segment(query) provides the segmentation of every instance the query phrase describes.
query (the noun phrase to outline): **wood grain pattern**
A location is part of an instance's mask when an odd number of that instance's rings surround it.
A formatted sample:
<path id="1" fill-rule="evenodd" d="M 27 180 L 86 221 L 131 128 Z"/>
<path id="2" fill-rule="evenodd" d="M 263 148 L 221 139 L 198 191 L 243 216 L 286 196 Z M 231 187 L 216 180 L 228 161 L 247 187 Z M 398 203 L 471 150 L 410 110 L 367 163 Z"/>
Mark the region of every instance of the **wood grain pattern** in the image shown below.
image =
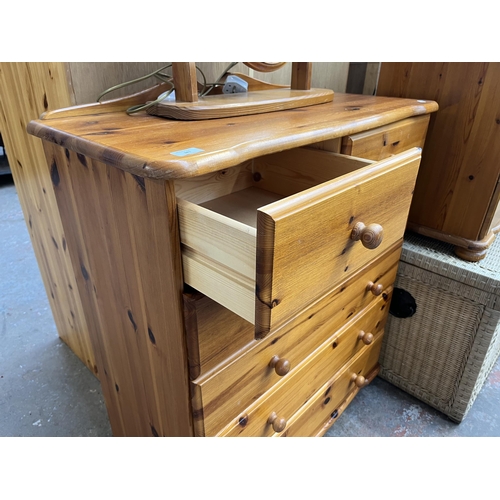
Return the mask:
<path id="1" fill-rule="evenodd" d="M 180 103 L 184 102 L 189 103 L 193 103 L 198 101 L 198 93 L 197 74 L 196 67 L 194 62 L 172 62 L 172 70 L 177 102 Z"/>
<path id="2" fill-rule="evenodd" d="M 184 315 L 190 374 L 190 378 L 194 379 L 214 369 L 219 365 L 226 363 L 233 357 L 238 355 L 246 347 L 250 347 L 254 340 L 254 329 L 253 325 L 211 299 L 194 290 L 183 294 L 185 311 Z"/>
<path id="3" fill-rule="evenodd" d="M 238 408 L 230 408 L 233 396 L 240 401 L 257 399 L 276 382 L 269 378 L 262 384 L 257 377 L 245 378 L 245 372 L 259 369 L 245 363 L 247 353 L 266 348 L 266 369 L 285 382 L 310 353 L 369 304 L 388 299 L 388 293 L 377 299 L 366 288 L 365 278 L 375 283 L 385 275 L 392 284 L 396 267 L 371 267 L 373 258 L 359 263 L 353 273 L 366 271 L 366 275 L 342 274 L 331 281 L 330 289 L 321 290 L 308 311 L 292 308 L 275 324 L 289 323 L 263 341 L 250 339 L 247 325 L 241 337 L 228 343 L 226 335 L 217 335 L 218 322 L 209 324 L 212 310 L 196 311 L 196 330 L 184 337 L 181 262 L 181 245 L 177 234 L 176 197 L 179 191 L 203 204 L 212 202 L 221 191 L 246 188 L 251 178 L 255 184 L 255 159 L 262 155 L 320 142 L 329 145 L 344 136 L 433 111 L 436 104 L 342 95 L 332 103 L 294 111 L 271 113 L 265 120 L 225 119 L 200 124 L 183 124 L 142 114 L 132 117 L 113 111 L 70 117 L 48 116 L 30 125 L 30 130 L 46 140 L 47 159 L 64 228 L 69 232 L 67 245 L 80 294 L 113 431 L 117 435 L 167 435 L 216 434 Z M 268 365 L 278 347 L 296 344 L 290 357 L 285 353 L 292 370 L 281 377 Z M 317 373 L 304 371 L 310 383 L 298 387 L 310 397 L 325 380 L 326 367 L 331 368 L 324 360 L 325 370 Z M 272 215 L 279 224 L 295 212 L 280 200 Z M 312 204 L 307 195 L 290 195 L 299 212 Z M 356 172 L 350 185 L 342 175 L 337 181 L 339 189 L 357 189 L 358 176 Z M 187 181 L 206 174 L 209 194 L 202 194 L 200 180 Z M 379 256 L 386 258 L 393 249 L 399 256 L 401 239 Z M 189 387 L 189 360 L 192 376 L 199 375 Z M 202 149 L 192 155 L 184 152 L 190 148 Z M 363 172 L 375 166 L 361 162 Z M 224 171 L 236 166 L 223 181 Z M 318 163 L 312 176 L 323 169 Z M 378 202 L 381 191 L 372 194 Z M 356 334 L 356 343 L 366 345 Z M 405 186 L 398 176 L 394 183 Z M 282 428 L 279 414 L 276 428 Z M 200 332 L 206 344 L 200 345 Z M 323 200 L 320 188 L 319 206 Z"/>
<path id="4" fill-rule="evenodd" d="M 183 245 L 229 268 L 251 280 L 255 280 L 255 249 L 256 229 L 235 219 L 222 215 L 214 211 L 178 198 L 178 207 L 181 241 Z M 190 285 L 196 288 L 195 284 Z"/>
<path id="5" fill-rule="evenodd" d="M 208 95 L 192 101 L 182 101 L 170 102 L 162 101 L 146 109 L 150 115 L 183 120 L 203 120 L 238 117 L 287 110 L 331 102 L 333 98 L 333 91 L 326 89 L 310 89 L 305 90 L 287 89 L 274 89 L 241 93 L 217 95 Z"/>
<path id="6" fill-rule="evenodd" d="M 311 87 L 312 67 L 312 63 L 308 62 L 292 62 L 291 87 L 292 89 L 309 90 Z"/>
<path id="7" fill-rule="evenodd" d="M 500 100 L 500 63 L 382 63 L 377 94 L 437 100 L 439 104 L 439 111 L 432 117 L 421 167 L 409 218 L 412 223 L 439 231 L 444 235 L 452 235 L 471 240 L 483 240 L 491 229 L 485 222 L 485 215 L 493 204 L 496 209 L 499 199 L 495 191 L 500 174 L 498 159 L 500 152 L 500 124 L 498 111 Z"/>
<path id="8" fill-rule="evenodd" d="M 155 436 L 214 435 L 233 417 L 241 417 L 240 408 L 248 407 L 277 381 L 298 380 L 292 387 L 300 399 L 309 399 L 334 370 L 321 350 L 321 371 L 298 370 L 318 347 L 341 328 L 349 328 L 357 315 L 366 319 L 363 308 L 389 299 L 388 292 L 376 298 L 367 289 L 365 280 L 391 287 L 402 242 L 398 240 L 365 262 L 356 262 L 356 270 L 333 278 L 328 289 L 318 290 L 317 299 L 308 310 L 291 308 L 275 323 L 285 325 L 262 341 L 252 338 L 247 323 L 240 320 L 241 329 L 224 308 L 192 303 L 184 326 L 182 265 L 175 197 L 182 192 L 188 202 L 211 203 L 221 192 L 242 190 L 257 182 L 254 167 L 258 157 L 320 142 L 325 149 L 337 148 L 341 137 L 434 111 L 438 107 L 432 102 L 361 96 L 336 95 L 331 103 L 266 114 L 186 124 L 147 115 L 127 116 L 123 111 L 127 98 L 99 106 L 91 105 L 48 114 L 29 125 L 30 132 L 45 140 L 46 161 L 42 169 L 51 180 L 57 205 L 50 209 L 60 216 L 70 265 L 77 288 L 113 431 L 116 436 Z M 279 231 L 272 237 L 283 243 L 281 221 L 294 216 L 291 206 L 278 200 L 273 216 Z M 318 200 L 291 193 L 292 203 L 300 211 L 323 200 L 320 188 Z M 247 362 L 265 356 L 265 367 L 275 377 L 246 376 L 250 373 L 261 374 L 260 365 Z M 268 366 L 275 354 L 289 363 L 289 373 Z M 355 173 L 351 184 L 340 176 L 338 187 L 356 191 L 359 176 Z M 282 430 L 282 407 L 277 408 L 274 430 Z M 378 207 L 381 190 L 362 202 Z M 365 350 L 374 348 L 355 335 L 352 339 Z M 287 396 L 283 401 L 297 409 L 299 401 Z M 394 182 L 405 192 L 405 182 L 394 176 Z M 348 343 L 342 343 L 340 352 L 349 357 Z M 320 164 L 311 169 L 316 177 L 322 169 Z M 205 180 L 209 186 L 205 193 L 200 187 Z M 365 162 L 362 170 L 374 168 Z M 197 377 L 190 385 L 189 375 Z M 223 335 L 217 329 L 226 326 Z M 130 99 L 144 99 L 144 94 Z M 287 179 L 289 190 L 294 183 Z"/>
<path id="9" fill-rule="evenodd" d="M 263 337 L 285 320 L 295 314 L 313 300 L 327 292 L 332 285 L 355 272 L 385 251 L 403 236 L 409 207 L 420 160 L 420 149 L 413 149 L 359 170 L 351 174 L 325 183 L 317 187 L 289 197 L 260 209 L 258 213 L 256 287 L 256 335 Z M 384 239 L 376 249 L 368 250 L 361 244 L 350 239 L 350 235 L 357 222 L 376 223 L 383 227 Z"/>
<path id="10" fill-rule="evenodd" d="M 191 414 L 189 401 L 186 350 L 183 337 L 182 298 L 182 278 L 180 268 L 180 250 L 175 213 L 175 197 L 172 184 L 140 179 L 49 143 L 45 143 L 48 164 L 52 167 L 52 176 L 57 178 L 54 188 L 83 305 L 113 433 L 117 436 L 186 436 L 192 434 Z"/>
<path id="11" fill-rule="evenodd" d="M 186 283 L 200 291 L 207 294 L 214 300 L 226 307 L 246 320 L 254 324 L 255 279 L 244 276 L 206 256 L 187 247 L 183 246 L 182 259 L 184 278 Z"/>
<path id="12" fill-rule="evenodd" d="M 265 120 L 256 120 L 254 116 L 239 117 L 236 121 L 230 118 L 200 122 L 181 122 L 153 117 L 146 114 L 131 116 L 121 113 L 107 113 L 80 117 L 40 120 L 29 123 L 29 132 L 45 140 L 56 143 L 107 164 L 140 176 L 146 177 L 175 179 L 192 177 L 223 170 L 259 156 L 360 132 L 410 117 L 429 113 L 438 109 L 435 102 L 420 103 L 415 100 L 336 94 L 332 103 L 279 112 L 265 114 Z M 197 148 L 203 151 L 179 157 L 172 154 L 191 148 Z"/>
<path id="13" fill-rule="evenodd" d="M 343 138 L 341 152 L 344 154 L 378 161 L 416 146 L 417 147 L 423 148 L 429 121 L 430 115 L 411 118 L 375 129 Z"/>
<path id="14" fill-rule="evenodd" d="M 58 211 L 51 178 L 44 166 L 46 160 L 41 142 L 26 132 L 26 125 L 43 114 L 49 115 L 51 111 L 94 101 L 99 93 L 111 86 L 126 80 L 134 78 L 162 65 L 153 63 L 121 63 L 3 62 L 0 66 L 0 126 L 10 162 L 10 166 L 30 236 L 59 336 L 92 372 L 96 373 L 96 365 L 91 345 L 75 278 L 67 249 L 66 239 Z M 141 89 L 140 84 L 126 89 L 127 93 Z M 121 110 L 132 104 L 123 103 Z M 144 85 L 151 86 L 151 80 Z"/>
<path id="15" fill-rule="evenodd" d="M 213 199 L 213 193 L 224 193 L 231 187 L 238 189 L 249 182 L 245 177 L 241 178 L 241 166 L 226 170 L 224 176 L 209 175 L 204 177 L 208 194 L 203 194 L 203 187 L 200 180 L 177 182 L 178 196 L 186 196 L 204 201 L 200 206 L 182 199 L 178 199 L 178 208 L 181 240 L 183 247 L 183 258 L 184 278 L 187 284 L 207 295 L 253 324 L 255 320 L 256 231 L 258 209 L 280 199 L 285 195 L 293 194 L 365 166 L 370 162 L 307 148 L 302 148 L 256 159 L 253 165 L 251 181 L 260 188 L 250 187 Z M 245 180 L 236 184 L 240 178 Z"/>
<path id="16" fill-rule="evenodd" d="M 254 174 L 254 185 L 264 190 L 271 191 L 285 197 L 301 192 L 355 171 L 374 163 L 371 161 L 329 152 L 325 150 L 318 150 L 314 148 L 304 147 L 260 157 L 254 160 L 253 168 Z"/>
<path id="17" fill-rule="evenodd" d="M 226 425 L 229 418 L 236 418 L 240 412 L 273 386 L 280 378 L 267 365 L 275 355 L 286 358 L 292 366 L 292 370 L 339 328 L 357 315 L 375 301 L 374 296 L 365 289 L 369 281 L 381 283 L 387 290 L 395 279 L 401 248 L 402 239 L 385 255 L 372 263 L 349 280 L 338 283 L 331 292 L 293 319 L 286 325 L 270 334 L 264 340 L 256 340 L 236 359 L 230 361 L 225 366 L 206 373 L 193 382 L 194 408 L 194 415 L 204 415 L 204 424 L 203 435 L 213 435 Z"/>
<path id="18" fill-rule="evenodd" d="M 254 160 L 250 160 L 234 167 L 196 177 L 175 180 L 174 184 L 177 197 L 193 203 L 199 204 L 245 189 L 254 185 L 252 166 Z"/>
<path id="19" fill-rule="evenodd" d="M 353 360 L 341 374 L 337 374 L 329 381 L 311 398 L 311 402 L 304 406 L 288 422 L 287 429 L 278 436 L 282 437 L 301 437 L 322 436 L 338 419 L 360 390 L 351 380 L 351 375 L 360 373 L 365 376 L 367 385 L 374 379 L 379 370 L 378 361 L 381 346 L 380 337 L 375 348 L 365 351 L 357 358 Z"/>
<path id="20" fill-rule="evenodd" d="M 40 118 L 46 120 L 57 118 L 58 119 L 72 117 L 78 117 L 82 118 L 89 115 L 102 114 L 116 112 L 124 112 L 131 106 L 143 104 L 147 101 L 156 99 L 162 93 L 170 89 L 170 85 L 166 83 L 162 83 L 152 87 L 124 97 L 119 97 L 114 99 L 104 100 L 100 102 L 93 102 L 89 104 L 84 104 L 43 112 Z"/>
<path id="21" fill-rule="evenodd" d="M 333 152 L 336 153 L 340 153 L 341 151 L 341 145 L 342 139 L 340 138 L 335 138 L 337 139 L 333 139 L 319 142 L 311 144 L 307 147 Z"/>
<path id="22" fill-rule="evenodd" d="M 67 83 L 67 66 L 63 63 L 13 63 L 1 62 L 0 67 L 0 125 L 2 136 L 8 155 L 10 167 L 48 299 L 59 336 L 94 374 L 96 365 L 88 334 L 80 297 L 67 248 L 67 241 L 57 206 L 52 183 L 57 181 L 57 177 L 51 178 L 51 172 L 45 168 L 46 161 L 41 141 L 27 134 L 26 125 L 46 110 L 75 104 L 74 97 Z"/>
<path id="23" fill-rule="evenodd" d="M 272 436 L 276 431 L 268 422 L 268 418 L 273 412 L 279 417 L 285 419 L 287 426 L 292 424 L 294 415 L 298 412 L 303 405 L 308 403 L 318 391 L 334 377 L 336 373 L 340 372 L 335 382 L 332 396 L 338 398 L 337 403 L 343 400 L 348 392 L 353 389 L 352 375 L 370 371 L 374 367 L 368 365 L 368 361 L 375 358 L 375 364 L 379 357 L 371 354 L 372 349 L 375 353 L 380 350 L 384 321 L 381 316 L 386 317 L 388 310 L 380 311 L 377 303 L 373 308 L 380 314 L 373 314 L 372 308 L 367 316 L 362 315 L 350 325 L 333 336 L 306 359 L 296 370 L 292 371 L 261 398 L 249 407 L 242 410 L 242 414 L 247 418 L 244 426 L 240 424 L 241 415 L 217 434 L 221 436 L 245 437 L 258 436 Z M 341 341 L 344 336 L 356 338 L 357 331 L 363 324 L 374 326 L 377 322 L 379 326 L 374 332 L 376 338 L 372 345 L 363 347 L 350 353 L 354 361 L 345 363 L 350 357 L 342 356 L 337 354 L 341 348 Z M 347 351 L 351 345 L 347 338 L 345 343 Z M 338 341 L 338 348 L 331 348 Z M 278 431 L 283 432 L 286 428 Z"/>
<path id="24" fill-rule="evenodd" d="M 344 278 L 369 262 L 374 256 L 352 245 L 351 232 L 362 217 L 369 220 L 386 226 L 383 245 L 375 251 L 378 256 L 402 236 L 418 164 L 419 152 L 405 153 L 380 166 L 357 159 L 314 149 L 297 149 L 257 159 L 253 167 L 255 184 L 264 188 L 264 192 L 250 188 L 206 202 L 201 206 L 179 199 L 178 204 L 185 281 L 190 285 L 255 325 L 258 336 L 264 336 L 271 330 L 328 291 L 336 280 Z M 278 229 L 285 239 L 276 241 L 274 221 L 279 219 L 279 225 L 286 225 L 286 229 Z M 291 197 L 274 202 L 273 191 Z M 393 203 L 399 204 L 397 217 L 390 209 Z M 358 170 L 350 182 L 344 174 Z M 331 219 L 346 211 L 345 220 Z M 255 214 L 257 214 L 257 244 L 255 240 Z M 290 268 L 294 261 L 298 267 L 294 272 Z M 261 239 L 267 246 L 259 245 L 259 230 Z M 329 180 L 338 176 L 338 184 Z M 335 196 L 341 196 L 341 201 L 335 203 Z M 287 224 L 288 213 L 293 219 Z M 257 300 L 251 295 L 254 288 Z M 315 239 L 318 234 L 323 243 Z M 404 172 L 396 173 L 401 166 Z"/>
<path id="25" fill-rule="evenodd" d="M 257 210 L 261 207 L 275 202 L 282 199 L 283 196 L 274 192 L 251 186 L 251 187 L 211 200 L 200 205 L 202 207 L 230 219 L 244 224 L 253 228 L 257 228 Z M 254 237 L 256 234 L 252 232 Z"/>

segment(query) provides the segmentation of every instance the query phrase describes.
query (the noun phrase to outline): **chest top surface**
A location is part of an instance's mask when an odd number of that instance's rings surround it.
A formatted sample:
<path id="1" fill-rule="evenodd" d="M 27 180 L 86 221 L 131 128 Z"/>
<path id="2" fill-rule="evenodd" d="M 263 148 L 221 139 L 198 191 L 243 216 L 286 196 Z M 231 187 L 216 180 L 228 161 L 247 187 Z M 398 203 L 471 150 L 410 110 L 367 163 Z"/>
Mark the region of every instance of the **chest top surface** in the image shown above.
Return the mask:
<path id="1" fill-rule="evenodd" d="M 331 103 L 275 112 L 231 118 L 197 121 L 180 121 L 152 116 L 145 114 L 129 116 L 124 112 L 97 105 L 71 108 L 58 112 L 49 113 L 41 119 L 30 122 L 27 129 L 30 134 L 136 175 L 160 179 L 172 179 L 192 177 L 228 168 L 256 157 L 368 130 L 414 116 L 427 114 L 438 110 L 438 105 L 433 101 L 336 93 Z"/>

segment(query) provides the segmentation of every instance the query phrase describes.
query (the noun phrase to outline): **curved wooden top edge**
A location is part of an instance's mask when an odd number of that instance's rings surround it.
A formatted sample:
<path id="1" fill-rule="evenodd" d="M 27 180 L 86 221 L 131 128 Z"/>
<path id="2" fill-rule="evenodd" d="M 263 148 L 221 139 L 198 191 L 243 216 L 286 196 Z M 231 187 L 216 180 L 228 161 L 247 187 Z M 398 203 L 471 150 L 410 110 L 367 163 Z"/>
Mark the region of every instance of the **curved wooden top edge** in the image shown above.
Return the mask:
<path id="1" fill-rule="evenodd" d="M 361 132 L 392 123 L 414 116 L 428 114 L 438 110 L 437 102 L 336 93 L 333 102 L 295 109 L 241 117 L 193 122 L 183 122 L 146 115 L 128 116 L 121 112 L 48 120 L 36 120 L 29 123 L 27 129 L 30 134 L 138 176 L 160 179 L 188 178 L 222 170 L 260 156 Z M 209 149 L 184 157 L 171 154 L 198 145 L 208 145 Z M 123 127 L 115 134 L 101 131 L 118 123 Z M 156 136 L 156 141 L 140 141 L 139 137 Z M 128 139 L 119 144 L 116 138 L 120 134 Z M 227 133 L 233 125 L 231 135 Z M 165 141 L 165 136 L 172 140 Z"/>
<path id="2" fill-rule="evenodd" d="M 89 103 L 45 112 L 40 116 L 40 120 L 48 120 L 61 118 L 74 117 L 116 112 L 124 111 L 134 105 L 141 104 L 149 100 L 155 99 L 163 92 L 169 89 L 170 85 L 166 83 L 161 83 L 154 86 L 131 95 L 101 102 Z"/>

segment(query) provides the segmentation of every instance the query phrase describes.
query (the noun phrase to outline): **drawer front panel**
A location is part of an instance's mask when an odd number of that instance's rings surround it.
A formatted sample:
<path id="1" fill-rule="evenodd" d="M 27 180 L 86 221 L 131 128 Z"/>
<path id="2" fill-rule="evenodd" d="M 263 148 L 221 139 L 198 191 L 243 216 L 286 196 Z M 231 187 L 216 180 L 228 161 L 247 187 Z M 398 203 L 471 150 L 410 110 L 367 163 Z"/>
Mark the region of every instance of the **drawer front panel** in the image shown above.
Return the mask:
<path id="1" fill-rule="evenodd" d="M 380 284 L 385 291 L 382 295 L 382 300 L 388 300 L 388 295 L 396 276 L 402 244 L 398 243 L 391 252 L 368 266 L 355 276 L 338 286 L 330 293 L 279 330 L 275 331 L 262 340 L 255 340 L 254 345 L 238 358 L 221 368 L 208 373 L 192 382 L 194 416 L 204 428 L 205 435 L 214 435 L 232 419 L 282 379 L 275 370 L 269 367 L 270 360 L 275 356 L 288 361 L 292 369 L 283 378 L 289 377 L 301 362 L 339 329 L 377 299 L 367 288 L 367 284 L 372 283 Z"/>
<path id="2" fill-rule="evenodd" d="M 256 301 L 256 336 L 263 336 L 315 300 L 331 289 L 332 283 L 337 283 L 356 272 L 388 249 L 403 236 L 412 195 L 420 161 L 420 150 L 414 149 L 383 161 L 373 164 L 357 171 L 262 208 L 258 212 L 257 236 Z M 355 240 L 354 231 L 360 224 L 366 226 L 360 241 Z M 373 232 L 366 227 L 374 223 L 380 225 Z"/>
<path id="3" fill-rule="evenodd" d="M 377 161 L 381 160 L 414 147 L 418 147 L 423 148 L 428 126 L 430 115 L 422 116 L 411 118 L 392 124 L 365 132 L 347 136 L 342 139 L 342 147 L 341 152 L 345 154 Z"/>
<path id="4" fill-rule="evenodd" d="M 361 314 L 345 328 L 335 334 L 316 351 L 304 361 L 301 366 L 278 384 L 253 405 L 242 412 L 219 434 L 227 436 L 268 436 L 274 434 L 276 428 L 269 424 L 268 419 L 273 413 L 280 419 L 288 420 L 329 380 L 354 356 L 363 351 L 370 351 L 373 346 L 379 344 L 373 340 L 367 345 L 359 338 L 360 332 L 371 332 L 374 339 L 381 337 L 387 315 L 386 303 L 381 297 L 365 312 Z"/>
<path id="5" fill-rule="evenodd" d="M 310 403 L 294 415 L 286 429 L 279 435 L 283 437 L 309 437 L 323 434 L 338 418 L 360 389 L 352 381 L 353 374 L 359 374 L 370 380 L 375 376 L 374 370 L 378 367 L 378 360 L 383 339 L 379 336 L 370 350 L 363 351 L 361 355 L 353 360 L 346 369 L 329 381 L 315 394 Z"/>

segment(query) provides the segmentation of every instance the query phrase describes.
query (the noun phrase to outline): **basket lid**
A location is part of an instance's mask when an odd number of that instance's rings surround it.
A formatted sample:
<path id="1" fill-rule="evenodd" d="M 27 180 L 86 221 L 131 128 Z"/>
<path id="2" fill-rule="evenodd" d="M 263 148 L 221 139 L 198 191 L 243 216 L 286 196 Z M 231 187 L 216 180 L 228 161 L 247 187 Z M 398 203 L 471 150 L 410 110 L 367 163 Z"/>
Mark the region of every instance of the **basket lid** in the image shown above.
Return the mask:
<path id="1" fill-rule="evenodd" d="M 487 252 L 486 256 L 483 260 L 476 262 L 469 262 L 461 259 L 454 254 L 454 245 L 446 243 L 408 231 L 405 233 L 401 261 L 457 281 L 500 296 L 500 237 L 497 237 Z"/>

